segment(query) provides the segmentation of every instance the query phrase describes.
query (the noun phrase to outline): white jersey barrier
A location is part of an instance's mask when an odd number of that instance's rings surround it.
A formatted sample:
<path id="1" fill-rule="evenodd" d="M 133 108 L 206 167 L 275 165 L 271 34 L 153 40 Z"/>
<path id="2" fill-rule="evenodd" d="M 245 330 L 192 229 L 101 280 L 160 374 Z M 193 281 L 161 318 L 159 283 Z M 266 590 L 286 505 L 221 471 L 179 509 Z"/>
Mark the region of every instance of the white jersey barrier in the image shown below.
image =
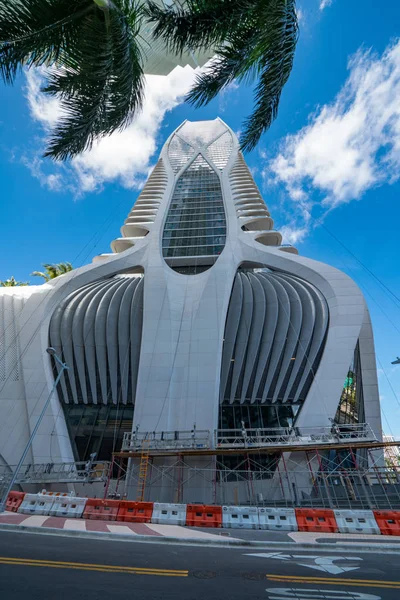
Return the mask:
<path id="1" fill-rule="evenodd" d="M 222 528 L 232 528 L 237 529 L 241 528 L 246 529 L 259 529 L 259 524 L 258 509 L 255 507 L 233 506 L 222 506 Z"/>
<path id="2" fill-rule="evenodd" d="M 154 503 L 153 507 L 153 511 L 152 515 L 151 522 L 155 524 L 186 525 L 186 516 L 187 506 L 182 504 Z"/>
<path id="3" fill-rule="evenodd" d="M 291 508 L 277 508 L 259 507 L 258 509 L 260 529 L 266 530 L 287 531 L 298 531 L 298 527 L 295 510 Z"/>
<path id="4" fill-rule="evenodd" d="M 380 529 L 371 510 L 334 510 L 336 520 L 340 533 L 346 533 L 381 534 Z"/>
<path id="5" fill-rule="evenodd" d="M 52 516 L 56 516 L 72 518 L 80 518 L 84 511 L 87 500 L 87 498 L 73 497 L 69 497 L 58 496 L 54 498 L 54 502 L 49 514 Z"/>
<path id="6" fill-rule="evenodd" d="M 34 515 L 50 515 L 56 498 L 71 497 L 69 494 L 64 493 L 46 492 L 46 490 L 42 490 L 42 492 L 37 494 L 25 494 L 23 502 L 18 509 L 18 513 Z"/>
<path id="7" fill-rule="evenodd" d="M 25 494 L 24 500 L 18 509 L 18 513 L 34 515 L 48 515 L 52 507 L 55 499 L 51 496 L 47 496 L 40 494 Z"/>
<path id="8" fill-rule="evenodd" d="M 224 506 L 220 507 L 222 515 L 222 528 L 282 531 L 298 531 L 298 525 L 295 510 L 291 508 L 279 508 L 244 506 Z M 41 493 L 35 494 L 26 493 L 17 512 L 28 515 L 45 515 L 72 518 L 82 518 L 88 498 L 74 497 L 73 493 L 59 493 L 42 491 Z M 381 532 L 372 510 L 335 510 L 334 513 L 338 528 L 340 533 L 349 534 L 359 533 L 380 535 Z M 161 503 L 154 503 L 151 522 L 157 524 L 185 526 L 187 521 L 187 505 L 183 504 Z"/>

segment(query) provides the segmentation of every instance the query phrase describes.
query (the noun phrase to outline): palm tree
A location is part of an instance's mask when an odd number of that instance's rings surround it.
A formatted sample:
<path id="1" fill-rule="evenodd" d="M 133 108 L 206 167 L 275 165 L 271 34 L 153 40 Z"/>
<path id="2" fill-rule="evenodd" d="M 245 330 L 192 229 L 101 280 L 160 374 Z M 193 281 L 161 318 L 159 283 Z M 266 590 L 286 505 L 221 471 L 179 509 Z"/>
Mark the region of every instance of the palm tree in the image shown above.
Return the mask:
<path id="1" fill-rule="evenodd" d="M 142 17 L 142 9 L 139 0 L 0 0 L 0 76 L 7 84 L 12 84 L 21 67 L 51 67 L 47 83 L 43 91 L 60 99 L 62 115 L 53 131 L 45 155 L 62 160 L 88 149 L 96 138 L 126 127 L 142 104 L 144 76 L 138 35 Z"/>
<path id="2" fill-rule="evenodd" d="M 268 129 L 277 115 L 281 92 L 291 72 L 298 35 L 298 23 L 295 4 L 295 0 L 193 0 L 161 7 L 154 0 L 150 0 L 144 12 L 148 20 L 155 25 L 153 35 L 164 40 L 168 49 L 178 54 L 195 49 L 199 50 L 214 47 L 217 57 L 197 78 L 193 87 L 187 96 L 189 102 L 197 107 L 209 103 L 218 93 L 235 80 L 239 82 L 256 80 L 254 92 L 255 105 L 253 113 L 245 120 L 241 141 L 242 150 L 252 150 L 257 144 L 262 133 Z"/>
<path id="3" fill-rule="evenodd" d="M 0 280 L 0 287 L 13 287 L 17 286 L 19 287 L 23 286 L 27 286 L 30 284 L 27 282 L 18 281 L 13 277 L 15 276 L 11 276 L 9 279 L 5 280 Z"/>
<path id="4" fill-rule="evenodd" d="M 142 107 L 144 93 L 143 52 L 140 31 L 142 25 L 154 27 L 154 37 L 163 39 L 169 49 L 175 52 L 216 49 L 217 58 L 197 79 L 186 99 L 197 107 L 206 104 L 235 79 L 239 81 L 256 78 L 254 113 L 246 120 L 242 141 L 242 150 L 253 149 L 260 137 L 276 117 L 281 93 L 291 71 L 297 38 L 297 20 L 294 0 L 177 0 L 165 8 L 160 0 L 125 0 L 0 0 L 0 78 L 11 85 L 21 67 L 50 67 L 43 91 L 61 100 L 61 116 L 52 132 L 45 155 L 61 161 L 72 157 L 91 147 L 96 139 L 126 127 Z"/>
<path id="5" fill-rule="evenodd" d="M 44 278 L 46 282 L 57 277 L 73 270 L 73 266 L 68 262 L 63 262 L 56 264 L 43 264 L 45 271 L 43 272 L 39 271 L 35 271 L 30 274 L 33 276 L 39 276 Z"/>

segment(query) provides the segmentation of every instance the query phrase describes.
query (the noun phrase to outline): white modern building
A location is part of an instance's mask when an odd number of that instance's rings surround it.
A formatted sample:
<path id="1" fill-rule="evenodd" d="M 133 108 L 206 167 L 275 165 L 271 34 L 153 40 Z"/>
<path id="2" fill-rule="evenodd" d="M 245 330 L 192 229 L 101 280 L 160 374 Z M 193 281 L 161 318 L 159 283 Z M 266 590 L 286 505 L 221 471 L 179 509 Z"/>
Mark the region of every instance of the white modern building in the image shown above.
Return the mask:
<path id="1" fill-rule="evenodd" d="M 98 460 L 110 460 L 113 450 L 120 450 L 124 433 L 134 432 L 133 439 L 150 434 L 156 439 L 183 439 L 187 435 L 208 437 L 207 448 L 231 432 L 284 430 L 294 426 L 300 431 L 367 422 L 379 440 L 382 434 L 373 336 L 369 314 L 361 291 L 347 275 L 330 266 L 299 255 L 294 247 L 281 244 L 282 238 L 240 152 L 236 135 L 218 118 L 214 121 L 184 122 L 168 139 L 154 168 L 121 229 L 121 236 L 111 243 L 112 253 L 97 256 L 92 263 L 40 286 L 0 289 L 0 459 L 4 465 L 16 464 L 59 371 L 46 350 L 51 345 L 68 366 L 34 442 L 29 462 L 36 464 L 86 460 L 95 452 Z M 203 465 L 205 458 L 192 457 L 193 464 Z"/>

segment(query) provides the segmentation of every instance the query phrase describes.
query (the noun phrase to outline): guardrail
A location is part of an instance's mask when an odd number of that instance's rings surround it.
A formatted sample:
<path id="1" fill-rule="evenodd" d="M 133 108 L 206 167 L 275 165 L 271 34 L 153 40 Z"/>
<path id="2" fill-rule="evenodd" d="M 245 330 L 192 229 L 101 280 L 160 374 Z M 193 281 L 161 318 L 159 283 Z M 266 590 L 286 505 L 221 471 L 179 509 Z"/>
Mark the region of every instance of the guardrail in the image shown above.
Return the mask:
<path id="1" fill-rule="evenodd" d="M 207 449 L 211 447 L 211 436 L 209 430 L 185 430 L 181 431 L 144 432 L 124 432 L 122 451 L 136 451 L 141 449 L 145 443 L 147 448 L 164 450 L 167 449 L 175 450 L 184 449 Z"/>
<path id="2" fill-rule="evenodd" d="M 376 437 L 369 425 L 365 423 L 361 424 L 349 425 L 342 426 L 334 425 L 327 427 L 295 427 L 283 428 L 218 430 L 215 431 L 215 447 L 220 448 L 241 447 L 246 448 L 255 447 L 297 445 L 313 445 L 316 443 L 330 443 L 362 441 L 376 441 Z"/>
<path id="3" fill-rule="evenodd" d="M 58 463 L 48 463 L 36 465 L 31 464 L 23 466 L 17 478 L 16 483 L 38 483 L 42 484 L 49 483 L 68 483 L 91 482 L 103 482 L 107 480 L 110 472 L 110 462 L 88 462 Z M 0 472 L 0 487 L 4 487 L 5 483 L 11 480 L 12 470 L 16 468 L 12 466 L 9 468 L 4 467 Z"/>
<path id="4" fill-rule="evenodd" d="M 212 431 L 204 430 L 148 432 L 140 432 L 124 433 L 122 451 L 139 451 L 145 444 L 147 449 L 156 450 L 172 450 L 187 449 L 232 448 L 239 447 L 248 448 L 253 447 L 299 445 L 313 445 L 317 443 L 329 443 L 363 441 L 376 441 L 376 437 L 368 424 L 357 424 L 341 426 L 299 428 L 297 427 L 258 429 L 220 429 Z"/>

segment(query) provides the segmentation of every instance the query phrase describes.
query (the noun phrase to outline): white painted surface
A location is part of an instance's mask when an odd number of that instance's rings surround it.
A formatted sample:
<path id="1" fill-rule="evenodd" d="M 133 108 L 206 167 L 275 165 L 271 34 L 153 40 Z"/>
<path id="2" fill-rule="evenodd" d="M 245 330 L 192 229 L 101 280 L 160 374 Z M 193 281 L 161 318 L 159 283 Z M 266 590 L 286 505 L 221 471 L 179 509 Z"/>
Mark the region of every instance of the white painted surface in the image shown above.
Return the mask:
<path id="1" fill-rule="evenodd" d="M 63 529 L 68 530 L 82 531 L 86 531 L 86 521 L 82 520 L 72 519 L 66 519 Z"/>
<path id="2" fill-rule="evenodd" d="M 151 524 L 147 524 L 147 526 L 156 532 L 164 536 L 170 536 L 179 538 L 184 539 L 216 539 L 220 540 L 224 538 L 222 536 L 195 530 L 196 529 L 182 527 L 178 526 L 168 525 Z M 229 537 L 230 540 L 235 538 Z"/>
<path id="3" fill-rule="evenodd" d="M 347 539 L 365 541 L 370 540 L 380 544 L 383 541 L 394 543 L 396 542 L 396 538 L 388 535 L 380 535 L 377 539 L 377 535 L 367 534 L 343 534 L 308 532 L 293 532 L 287 534 L 297 543 L 316 543 L 317 540 L 330 538 L 328 540 L 337 539 L 339 542 Z"/>
<path id="4" fill-rule="evenodd" d="M 28 517 L 21 522 L 21 525 L 25 526 L 34 527 L 41 527 L 45 521 L 50 517 L 48 516 L 37 515 L 33 515 Z"/>
<path id="5" fill-rule="evenodd" d="M 267 588 L 266 591 L 268 596 L 268 600 L 382 600 L 382 597 L 374 594 L 352 591 L 344 591 L 330 590 L 327 585 L 325 588 L 316 588 L 310 589 L 288 587 L 282 588 Z"/>
<path id="6" fill-rule="evenodd" d="M 302 566 L 316 570 L 325 572 L 336 575 L 359 569 L 361 565 L 353 566 L 355 565 L 349 566 L 338 565 L 337 563 L 349 562 L 353 563 L 364 560 L 360 557 L 336 556 L 324 556 L 304 554 L 299 555 L 279 553 L 246 553 L 246 556 L 251 556 L 264 559 L 273 559 L 288 562 L 293 562 L 300 566 Z"/>
<path id="7" fill-rule="evenodd" d="M 124 534 L 137 535 L 135 532 L 126 525 L 111 525 L 107 524 L 106 526 L 108 530 L 112 533 L 120 534 Z"/>

